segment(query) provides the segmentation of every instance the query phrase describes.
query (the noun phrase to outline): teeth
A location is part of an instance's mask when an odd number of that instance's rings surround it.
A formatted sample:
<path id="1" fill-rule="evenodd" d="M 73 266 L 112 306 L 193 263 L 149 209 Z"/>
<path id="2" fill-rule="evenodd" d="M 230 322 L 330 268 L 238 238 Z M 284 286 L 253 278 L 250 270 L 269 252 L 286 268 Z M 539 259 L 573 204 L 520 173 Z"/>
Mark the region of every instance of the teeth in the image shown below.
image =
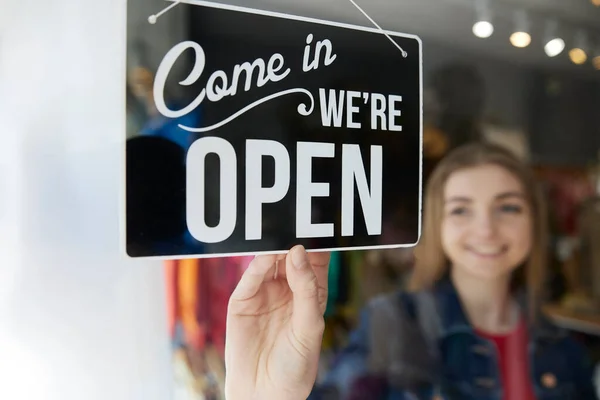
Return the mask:
<path id="1" fill-rule="evenodd" d="M 483 249 L 477 248 L 473 248 L 473 252 L 474 250 L 475 252 L 483 255 L 487 255 L 491 256 L 500 254 L 502 252 L 502 248 L 498 248 L 488 249 L 489 248 Z"/>

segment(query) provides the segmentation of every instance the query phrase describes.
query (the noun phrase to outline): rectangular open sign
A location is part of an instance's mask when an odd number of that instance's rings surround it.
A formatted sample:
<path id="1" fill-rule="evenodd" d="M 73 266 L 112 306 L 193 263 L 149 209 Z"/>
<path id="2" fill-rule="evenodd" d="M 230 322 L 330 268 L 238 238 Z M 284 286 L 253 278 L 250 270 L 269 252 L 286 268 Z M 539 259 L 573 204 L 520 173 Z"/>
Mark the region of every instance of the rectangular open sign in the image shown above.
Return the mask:
<path id="1" fill-rule="evenodd" d="M 200 1 L 186 1 L 176 7 L 185 29 L 184 37 L 172 41 L 158 58 L 147 56 L 161 47 L 152 39 L 128 40 L 128 137 L 126 141 L 126 251 L 130 257 L 208 257 L 284 251 L 298 243 L 310 250 L 385 248 L 415 245 L 420 235 L 422 170 L 422 52 L 420 40 L 415 36 L 350 25 Z M 149 29 L 167 33 L 166 15 L 152 21 Z M 131 7 L 127 17 L 140 20 L 139 10 Z"/>

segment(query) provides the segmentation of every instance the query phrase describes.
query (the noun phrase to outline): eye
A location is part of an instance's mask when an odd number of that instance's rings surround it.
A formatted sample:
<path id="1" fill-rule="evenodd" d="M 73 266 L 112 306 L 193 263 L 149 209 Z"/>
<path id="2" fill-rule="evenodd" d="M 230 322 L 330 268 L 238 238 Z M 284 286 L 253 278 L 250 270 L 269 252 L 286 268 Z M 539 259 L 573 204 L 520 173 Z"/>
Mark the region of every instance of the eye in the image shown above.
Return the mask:
<path id="1" fill-rule="evenodd" d="M 518 214 L 522 212 L 523 211 L 523 207 L 519 205 L 515 204 L 505 204 L 500 207 L 500 211 L 504 213 Z"/>
<path id="2" fill-rule="evenodd" d="M 465 215 L 469 212 L 468 211 L 467 207 L 461 206 L 462 207 L 457 207 L 453 208 L 450 210 L 450 214 L 453 215 L 460 216 Z"/>

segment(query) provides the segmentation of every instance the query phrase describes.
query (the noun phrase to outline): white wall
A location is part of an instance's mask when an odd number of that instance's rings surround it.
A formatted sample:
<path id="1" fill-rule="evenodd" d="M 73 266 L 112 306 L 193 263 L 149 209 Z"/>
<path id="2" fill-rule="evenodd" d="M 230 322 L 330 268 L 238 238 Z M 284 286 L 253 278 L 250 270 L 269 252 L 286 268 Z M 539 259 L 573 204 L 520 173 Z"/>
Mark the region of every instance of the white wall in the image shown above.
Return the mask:
<path id="1" fill-rule="evenodd" d="M 40 1 L 32 0 L 0 0 L 0 369 L 0 399 L 113 400 L 162 400 L 171 398 L 171 375 L 161 263 L 125 260 L 119 253 L 119 203 L 122 161 L 120 148 L 124 134 L 125 1 L 113 0 L 91 1 L 69 0 Z"/>

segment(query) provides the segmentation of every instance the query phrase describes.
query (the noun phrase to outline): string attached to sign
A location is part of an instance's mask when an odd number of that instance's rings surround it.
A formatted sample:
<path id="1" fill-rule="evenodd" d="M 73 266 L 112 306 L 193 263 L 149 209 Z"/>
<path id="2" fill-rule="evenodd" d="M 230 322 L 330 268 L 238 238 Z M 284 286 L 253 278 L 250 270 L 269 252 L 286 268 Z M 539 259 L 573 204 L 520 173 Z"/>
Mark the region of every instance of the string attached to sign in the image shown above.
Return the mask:
<path id="1" fill-rule="evenodd" d="M 151 25 L 156 23 L 158 18 L 178 5 L 183 1 L 181 0 L 176 0 L 170 5 L 161 11 L 157 14 L 152 15 L 148 17 L 148 21 Z"/>
<path id="2" fill-rule="evenodd" d="M 353 0 L 349 0 L 366 18 L 370 20 L 370 22 L 378 28 L 380 32 L 388 38 L 401 52 L 403 57 L 406 58 L 408 54 L 407 53 L 407 52 L 400 47 L 381 27 Z"/>
<path id="3" fill-rule="evenodd" d="M 349 0 L 351 4 L 353 4 L 378 30 L 389 39 L 391 43 L 395 45 L 401 52 L 403 57 L 406 58 L 408 54 L 405 50 L 396 43 L 371 17 L 353 0 Z M 148 22 L 151 24 L 155 24 L 158 18 L 166 13 L 184 1 L 182 0 L 175 0 L 173 3 L 158 13 L 148 17 Z"/>

